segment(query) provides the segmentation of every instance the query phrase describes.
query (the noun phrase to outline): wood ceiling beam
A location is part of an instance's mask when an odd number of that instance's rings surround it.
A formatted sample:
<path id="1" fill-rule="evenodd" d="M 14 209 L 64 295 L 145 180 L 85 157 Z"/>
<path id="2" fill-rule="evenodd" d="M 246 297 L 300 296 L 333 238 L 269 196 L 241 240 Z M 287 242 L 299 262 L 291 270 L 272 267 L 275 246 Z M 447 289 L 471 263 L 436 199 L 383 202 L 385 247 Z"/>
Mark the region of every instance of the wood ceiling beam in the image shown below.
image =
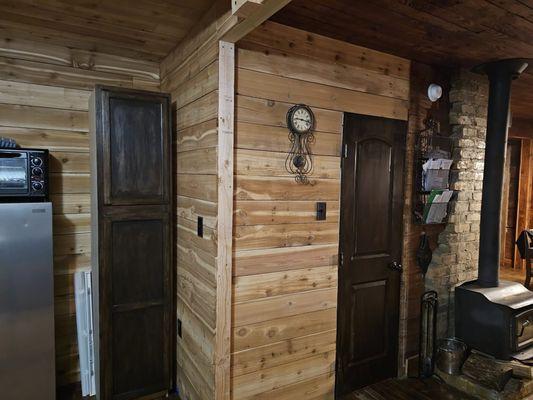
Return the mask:
<path id="1" fill-rule="evenodd" d="M 264 4 L 265 0 L 232 0 L 232 13 L 241 17 L 245 18 L 260 8 Z"/>
<path id="2" fill-rule="evenodd" d="M 232 0 L 232 15 L 239 17 L 239 22 L 223 35 L 222 40 L 227 42 L 234 43 L 241 39 L 285 6 L 290 3 L 291 0 Z"/>

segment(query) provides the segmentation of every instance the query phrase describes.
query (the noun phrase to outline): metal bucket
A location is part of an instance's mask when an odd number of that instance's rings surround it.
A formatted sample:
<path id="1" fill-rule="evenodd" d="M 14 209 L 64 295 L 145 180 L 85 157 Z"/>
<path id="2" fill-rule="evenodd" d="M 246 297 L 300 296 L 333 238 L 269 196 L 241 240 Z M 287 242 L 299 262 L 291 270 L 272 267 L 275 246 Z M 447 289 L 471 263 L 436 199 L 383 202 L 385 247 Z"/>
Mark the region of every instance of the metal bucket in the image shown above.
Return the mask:
<path id="1" fill-rule="evenodd" d="M 467 347 L 465 343 L 459 340 L 453 338 L 449 338 L 441 341 L 437 351 L 437 357 L 436 362 L 437 366 L 441 371 L 451 375 L 455 375 L 459 374 L 467 353 Z"/>

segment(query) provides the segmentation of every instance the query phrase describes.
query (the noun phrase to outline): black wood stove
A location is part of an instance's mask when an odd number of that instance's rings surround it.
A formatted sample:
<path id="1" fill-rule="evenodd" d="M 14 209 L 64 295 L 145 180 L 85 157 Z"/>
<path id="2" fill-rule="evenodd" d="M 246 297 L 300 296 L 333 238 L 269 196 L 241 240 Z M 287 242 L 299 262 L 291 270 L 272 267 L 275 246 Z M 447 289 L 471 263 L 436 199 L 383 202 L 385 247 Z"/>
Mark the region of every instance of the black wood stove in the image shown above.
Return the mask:
<path id="1" fill-rule="evenodd" d="M 511 82 L 518 77 L 529 65 L 526 59 L 511 59 L 488 63 L 475 68 L 476 72 L 487 74 L 490 81 L 486 145 L 481 213 L 478 280 L 466 283 L 455 289 L 455 320 L 456 336 L 462 340 L 470 347 L 501 359 L 533 357 L 533 311 L 533 293 L 517 282 L 499 281 L 500 239 L 500 217 L 504 168 L 508 125 Z"/>

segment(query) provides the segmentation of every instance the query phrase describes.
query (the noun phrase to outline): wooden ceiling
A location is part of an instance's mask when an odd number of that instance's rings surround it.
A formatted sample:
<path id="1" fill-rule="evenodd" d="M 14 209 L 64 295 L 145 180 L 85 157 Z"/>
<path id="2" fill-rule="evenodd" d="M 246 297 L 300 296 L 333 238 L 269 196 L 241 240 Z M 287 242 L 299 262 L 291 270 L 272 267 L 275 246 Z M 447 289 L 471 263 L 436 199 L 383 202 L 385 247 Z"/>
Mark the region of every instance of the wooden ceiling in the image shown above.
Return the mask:
<path id="1" fill-rule="evenodd" d="M 470 67 L 492 60 L 514 57 L 533 58 L 533 0 L 328 0 L 294 0 L 273 17 L 274 21 L 309 31 L 429 64 Z M 513 86 L 513 114 L 519 118 L 533 119 L 533 61 L 531 66 Z"/>
<path id="2" fill-rule="evenodd" d="M 159 61 L 177 45 L 213 3 L 214 0 L 0 0 L 0 32 L 4 40 L 27 40 L 151 61 Z"/>

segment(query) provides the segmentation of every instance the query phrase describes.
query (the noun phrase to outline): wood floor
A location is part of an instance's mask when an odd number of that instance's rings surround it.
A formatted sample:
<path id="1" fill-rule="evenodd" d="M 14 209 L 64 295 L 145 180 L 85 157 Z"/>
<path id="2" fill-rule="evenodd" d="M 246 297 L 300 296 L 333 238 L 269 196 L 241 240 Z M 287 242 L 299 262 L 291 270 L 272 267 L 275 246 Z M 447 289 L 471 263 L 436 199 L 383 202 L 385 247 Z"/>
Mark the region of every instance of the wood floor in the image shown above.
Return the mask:
<path id="1" fill-rule="evenodd" d="M 500 279 L 518 282 L 523 284 L 525 279 L 525 275 L 526 275 L 525 269 L 521 269 L 503 268 L 504 267 L 500 268 Z"/>
<path id="2" fill-rule="evenodd" d="M 403 379 L 405 380 L 392 379 L 378 383 L 360 390 L 341 399 L 342 400 L 473 400 L 473 398 L 456 390 L 434 378 L 425 380 L 415 379 Z"/>

